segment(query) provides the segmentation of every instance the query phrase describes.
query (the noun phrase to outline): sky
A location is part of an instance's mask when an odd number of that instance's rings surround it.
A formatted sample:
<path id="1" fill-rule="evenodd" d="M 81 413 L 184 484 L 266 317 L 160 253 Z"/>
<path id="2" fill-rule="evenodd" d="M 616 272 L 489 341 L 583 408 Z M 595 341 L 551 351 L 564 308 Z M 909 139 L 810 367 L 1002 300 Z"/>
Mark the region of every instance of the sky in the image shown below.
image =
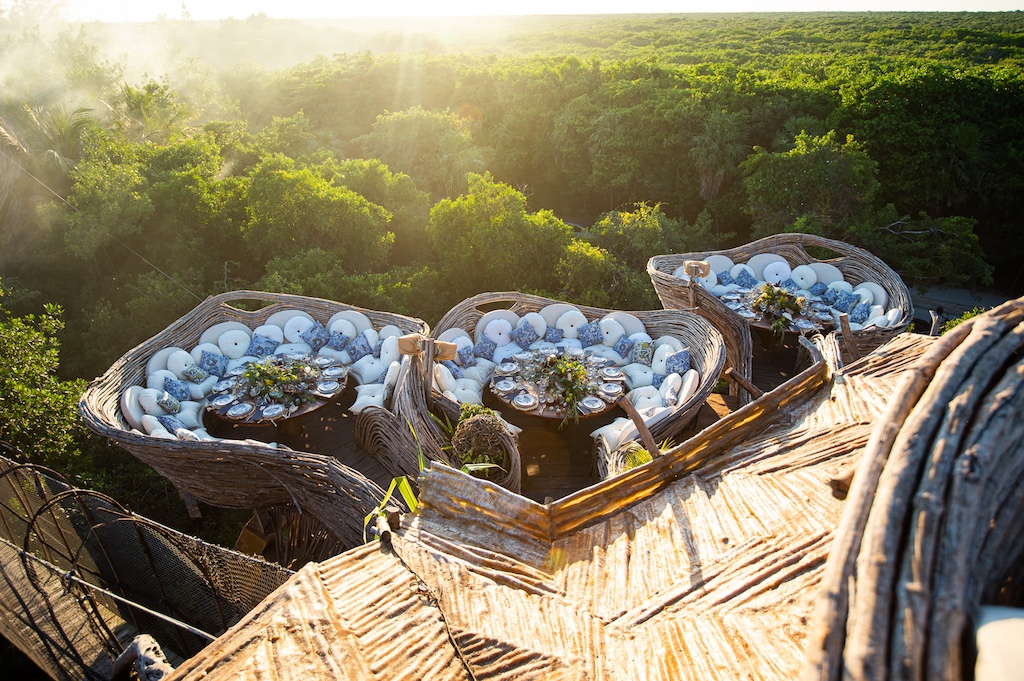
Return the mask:
<path id="1" fill-rule="evenodd" d="M 350 0 L 206 0 L 163 0 L 67 0 L 65 15 L 74 21 L 153 21 L 159 18 L 182 19 L 182 4 L 194 20 L 212 20 L 232 17 L 240 19 L 260 13 L 276 18 L 410 17 L 423 16 L 481 16 L 547 14 L 583 14 L 780 11 L 1007 11 L 1024 10 L 1024 0 L 842 0 L 823 3 L 819 0 L 718 0 L 712 3 L 702 0 L 522 0 L 514 2 L 506 0 L 379 0 L 372 2 L 356 2 Z"/>

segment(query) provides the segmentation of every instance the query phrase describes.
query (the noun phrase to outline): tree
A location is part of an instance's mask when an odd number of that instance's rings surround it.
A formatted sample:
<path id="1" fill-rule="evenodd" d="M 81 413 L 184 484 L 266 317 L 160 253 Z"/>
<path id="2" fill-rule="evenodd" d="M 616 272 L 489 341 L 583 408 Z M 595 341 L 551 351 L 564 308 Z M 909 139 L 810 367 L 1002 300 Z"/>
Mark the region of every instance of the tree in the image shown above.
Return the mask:
<path id="1" fill-rule="evenodd" d="M 873 201 L 879 187 L 876 177 L 877 165 L 850 135 L 843 144 L 837 143 L 834 130 L 823 136 L 814 138 L 805 133 L 797 134 L 795 147 L 788 152 L 772 153 L 759 147 L 742 165 L 747 196 L 746 210 L 754 219 L 752 234 L 755 238 L 792 230 L 799 221 L 801 231 L 810 231 L 840 240 L 855 226 L 872 222 Z"/>
<path id="2" fill-rule="evenodd" d="M 734 170 L 739 162 L 746 156 L 748 147 L 743 144 L 744 137 L 742 115 L 720 110 L 711 112 L 704 122 L 702 132 L 694 136 L 690 153 L 695 168 L 700 177 L 700 195 L 707 202 L 712 201 L 718 194 L 726 175 Z"/>

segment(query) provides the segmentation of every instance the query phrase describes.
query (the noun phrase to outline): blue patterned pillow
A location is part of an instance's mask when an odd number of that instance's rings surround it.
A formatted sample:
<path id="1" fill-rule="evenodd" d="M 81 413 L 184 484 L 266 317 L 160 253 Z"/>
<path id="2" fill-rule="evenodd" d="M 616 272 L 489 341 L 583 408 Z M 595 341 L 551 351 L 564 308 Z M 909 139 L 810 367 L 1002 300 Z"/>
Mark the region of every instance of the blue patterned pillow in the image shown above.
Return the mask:
<path id="1" fill-rule="evenodd" d="M 817 296 L 821 296 L 825 294 L 828 289 L 827 285 L 821 282 L 817 282 L 809 288 L 809 292 L 813 295 Z"/>
<path id="2" fill-rule="evenodd" d="M 831 306 L 835 304 L 839 292 L 834 289 L 828 288 L 822 296 L 822 301 Z"/>
<path id="3" fill-rule="evenodd" d="M 167 377 L 164 379 L 164 390 L 179 401 L 183 401 L 191 399 L 191 394 L 188 385 L 183 381 Z"/>
<path id="4" fill-rule="evenodd" d="M 473 349 L 474 356 L 485 359 L 491 360 L 497 347 L 496 343 L 485 336 L 484 335 L 476 344 Z"/>
<path id="5" fill-rule="evenodd" d="M 858 303 L 849 314 L 850 321 L 855 323 L 862 324 L 867 321 L 870 310 L 870 306 L 867 302 Z"/>
<path id="6" fill-rule="evenodd" d="M 192 364 L 182 370 L 181 375 L 183 378 L 195 383 L 201 383 L 207 379 L 210 374 L 197 364 Z"/>
<path id="7" fill-rule="evenodd" d="M 330 349 L 339 352 L 343 351 L 352 339 L 347 335 L 337 332 L 332 332 L 325 346 Z"/>
<path id="8" fill-rule="evenodd" d="M 635 344 L 636 343 L 625 335 L 623 335 L 616 343 L 613 348 L 613 349 L 618 355 L 624 359 L 628 359 Z"/>
<path id="9" fill-rule="evenodd" d="M 563 331 L 555 326 L 548 326 L 544 338 L 545 341 L 551 343 L 556 344 L 562 341 L 563 337 Z"/>
<path id="10" fill-rule="evenodd" d="M 157 405 L 164 409 L 168 414 L 177 414 L 180 410 L 180 404 L 178 399 L 166 391 L 157 399 Z"/>
<path id="11" fill-rule="evenodd" d="M 223 355 L 203 350 L 201 354 L 199 365 L 210 374 L 219 377 L 223 377 L 227 370 L 228 358 Z"/>
<path id="12" fill-rule="evenodd" d="M 372 355 L 373 349 L 370 345 L 364 333 L 361 333 L 348 345 L 346 349 L 352 361 L 355 362 L 367 355 Z"/>
<path id="13" fill-rule="evenodd" d="M 603 335 L 598 320 L 587 324 L 579 328 L 578 332 L 580 342 L 584 348 L 604 343 L 603 342 Z"/>
<path id="14" fill-rule="evenodd" d="M 751 288 L 757 285 L 757 280 L 752 276 L 750 272 L 745 269 L 744 268 L 736 278 L 735 276 L 734 282 L 741 287 L 746 288 Z"/>
<path id="15" fill-rule="evenodd" d="M 378 341 L 374 344 L 373 349 L 373 356 L 376 358 L 380 358 L 381 354 L 381 350 L 385 339 L 378 339 Z"/>
<path id="16" fill-rule="evenodd" d="M 849 313 L 852 308 L 860 301 L 860 296 L 851 292 L 842 291 L 838 294 L 835 301 L 831 306 L 842 312 Z"/>
<path id="17" fill-rule="evenodd" d="M 322 348 L 330 339 L 330 334 L 319 321 L 317 321 L 300 334 L 301 339 L 311 346 L 313 353 Z"/>
<path id="18" fill-rule="evenodd" d="M 537 341 L 540 337 L 529 323 L 523 323 L 509 334 L 511 338 L 520 348 L 526 349 L 533 343 Z"/>
<path id="19" fill-rule="evenodd" d="M 728 270 L 723 270 L 722 272 L 716 274 L 719 284 L 725 286 L 735 283 L 734 279 L 733 279 Z"/>
<path id="20" fill-rule="evenodd" d="M 667 378 L 668 374 L 662 374 L 654 373 L 652 376 L 652 386 L 656 388 L 660 389 L 663 382 Z"/>
<path id="21" fill-rule="evenodd" d="M 789 292 L 794 293 L 799 290 L 799 286 L 794 282 L 792 278 L 788 278 L 779 285 L 779 287 Z"/>
<path id="22" fill-rule="evenodd" d="M 248 347 L 245 353 L 246 355 L 261 358 L 272 355 L 280 344 L 278 341 L 260 334 L 254 334 Z"/>
<path id="23" fill-rule="evenodd" d="M 462 367 L 469 368 L 474 366 L 477 364 L 476 357 L 474 356 L 472 347 L 467 346 L 460 348 L 457 352 L 458 359 Z"/>
<path id="24" fill-rule="evenodd" d="M 630 363 L 638 363 L 650 366 L 653 361 L 654 350 L 652 342 L 646 341 L 636 341 L 631 351 L 630 358 Z"/>
<path id="25" fill-rule="evenodd" d="M 449 369 L 454 379 L 459 379 L 464 378 L 464 374 L 461 368 L 452 361 L 450 360 L 444 360 L 440 363 Z"/>
<path id="26" fill-rule="evenodd" d="M 380 384 L 384 384 L 385 382 L 388 371 L 388 368 L 384 368 L 386 369 L 382 370 L 380 375 L 376 383 Z"/>
<path id="27" fill-rule="evenodd" d="M 182 421 L 175 416 L 169 415 L 159 415 L 157 418 L 161 425 L 169 432 L 173 434 L 179 429 L 187 429 Z"/>
<path id="28" fill-rule="evenodd" d="M 669 374 L 675 373 L 681 376 L 691 369 L 691 362 L 690 353 L 688 348 L 684 348 L 683 350 L 673 353 L 666 358 L 666 372 Z"/>

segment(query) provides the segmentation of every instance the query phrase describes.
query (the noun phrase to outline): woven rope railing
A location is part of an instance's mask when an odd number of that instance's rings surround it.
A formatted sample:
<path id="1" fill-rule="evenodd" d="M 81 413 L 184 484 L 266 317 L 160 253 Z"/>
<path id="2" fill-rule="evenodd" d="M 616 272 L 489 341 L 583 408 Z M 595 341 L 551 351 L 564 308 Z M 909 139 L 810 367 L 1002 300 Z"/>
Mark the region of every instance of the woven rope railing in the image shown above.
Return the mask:
<path id="1" fill-rule="evenodd" d="M 696 391 L 688 400 L 675 406 L 670 414 L 651 427 L 651 434 L 659 442 L 675 436 L 690 424 L 716 385 L 725 361 L 725 348 L 722 337 L 715 327 L 697 315 L 679 310 L 631 311 L 640 321 L 654 339 L 666 335 L 675 337 L 690 349 L 691 364 L 700 373 L 700 382 Z M 512 292 L 481 294 L 468 299 L 453 308 L 438 323 L 433 333 L 438 335 L 451 328 L 462 328 L 471 332 L 485 313 L 495 309 L 509 309 L 520 316 L 532 312 L 538 312 L 549 304 L 564 302 L 537 296 Z M 620 458 L 628 443 L 621 443 L 615 451 L 609 452 L 605 441 L 599 437 L 595 443 L 595 453 L 600 480 L 608 476 L 608 460 Z M 612 310 L 576 305 L 578 309 L 591 321 L 602 318 Z M 440 402 L 449 401 L 438 395 L 434 398 Z"/>
<path id="2" fill-rule="evenodd" d="M 377 484 L 328 455 L 270 447 L 261 441 L 224 439 L 195 442 L 158 439 L 132 430 L 120 412 L 119 397 L 125 387 L 144 383 L 147 360 L 157 351 L 168 346 L 194 348 L 204 330 L 219 322 L 236 321 L 255 329 L 277 311 L 299 308 L 323 323 L 341 310 L 356 310 L 366 315 L 376 328 L 391 324 L 408 333 L 426 333 L 429 329 L 423 321 L 395 314 L 373 311 L 322 299 L 253 291 L 234 291 L 211 297 L 161 332 L 124 354 L 105 374 L 91 383 L 81 398 L 79 408 L 87 427 L 121 446 L 174 483 L 183 492 L 213 506 L 232 508 L 258 508 L 290 504 L 301 512 L 310 512 L 351 547 L 362 542 L 362 519 L 383 498 L 383 491 Z M 250 312 L 231 305 L 233 301 L 264 306 Z"/>
<path id="3" fill-rule="evenodd" d="M 897 273 L 871 253 L 846 243 L 808 234 L 777 234 L 732 249 L 656 256 L 648 261 L 647 270 L 661 302 L 665 308 L 691 309 L 707 318 L 722 332 L 727 348 L 726 368 L 732 368 L 745 378 L 751 379 L 753 348 L 748 324 L 696 282 L 686 282 L 671 274 L 688 260 L 701 260 L 711 255 L 723 255 L 738 263 L 746 263 L 752 256 L 762 253 L 772 253 L 782 256 L 793 266 L 825 261 L 838 268 L 848 282 L 874 282 L 884 288 L 889 298 L 889 306 L 901 309 L 904 315 L 896 324 L 884 329 L 874 327 L 852 332 L 859 352 L 867 353 L 907 329 L 913 319 L 913 307 L 908 289 Z M 807 248 L 827 250 L 836 256 L 821 260 L 808 253 Z M 745 401 L 750 397 L 738 386 L 733 386 L 730 392 Z"/>
<path id="4" fill-rule="evenodd" d="M 804 679 L 962 679 L 974 665 L 964 644 L 972 618 L 981 604 L 1021 606 L 1024 601 L 1024 364 L 1024 299 L 1017 299 L 958 326 L 940 338 L 905 376 L 883 419 L 874 430 L 854 478 L 826 568 L 808 643 Z"/>
<path id="5" fill-rule="evenodd" d="M 48 469 L 0 457 L 0 608 L 8 615 L 0 618 L 0 632 L 54 678 L 109 679 L 112 662 L 137 632 L 151 633 L 175 660 L 197 653 L 289 578 L 292 572 L 276 565 L 208 544 L 128 512 L 114 500 L 94 492 L 71 488 Z M 21 457 L 20 452 L 3 446 L 5 453 Z"/>

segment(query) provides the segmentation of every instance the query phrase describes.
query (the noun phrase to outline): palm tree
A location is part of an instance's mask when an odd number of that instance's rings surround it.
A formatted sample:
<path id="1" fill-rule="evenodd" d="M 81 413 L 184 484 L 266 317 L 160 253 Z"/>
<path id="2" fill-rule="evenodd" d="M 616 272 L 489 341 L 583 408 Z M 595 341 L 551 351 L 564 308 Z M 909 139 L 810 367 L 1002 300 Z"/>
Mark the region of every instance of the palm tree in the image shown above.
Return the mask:
<path id="1" fill-rule="evenodd" d="M 710 114 L 703 124 L 703 132 L 693 138 L 690 154 L 696 170 L 701 179 L 700 195 L 708 203 L 716 197 L 727 173 L 733 170 L 746 155 L 747 149 L 743 142 L 745 136 L 742 127 L 741 115 L 721 110 Z"/>

